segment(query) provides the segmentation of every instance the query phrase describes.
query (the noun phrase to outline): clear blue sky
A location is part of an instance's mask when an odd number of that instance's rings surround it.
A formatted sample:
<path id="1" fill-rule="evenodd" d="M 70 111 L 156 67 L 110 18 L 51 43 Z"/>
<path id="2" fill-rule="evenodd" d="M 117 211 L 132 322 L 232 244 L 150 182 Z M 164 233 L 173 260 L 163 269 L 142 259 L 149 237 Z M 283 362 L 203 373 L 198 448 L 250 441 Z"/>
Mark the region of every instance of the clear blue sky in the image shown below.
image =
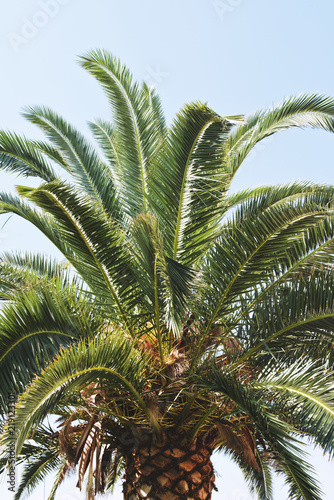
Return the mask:
<path id="1" fill-rule="evenodd" d="M 106 48 L 122 59 L 139 79 L 147 79 L 155 84 L 162 98 L 169 122 L 184 103 L 194 100 L 205 101 L 221 115 L 248 114 L 259 108 L 266 107 L 288 95 L 304 92 L 318 92 L 334 95 L 333 33 L 334 1 L 284 0 L 273 2 L 266 0 L 95 0 L 12 0 L 1 4 L 0 29 L 1 76 L 0 81 L 0 128 L 13 130 L 36 138 L 40 135 L 18 115 L 25 105 L 42 104 L 52 107 L 81 129 L 86 130 L 85 122 L 98 117 L 109 118 L 108 105 L 97 84 L 75 64 L 76 56 L 92 48 Z M 334 137 L 322 131 L 288 131 L 262 144 L 241 169 L 235 182 L 234 189 L 269 183 L 285 182 L 298 179 L 309 179 L 317 182 L 334 184 L 333 154 Z M 21 249 L 41 250 L 55 254 L 53 246 L 26 224 L 12 217 L 0 232 L 0 250 Z M 236 468 L 226 458 L 216 458 L 215 466 L 220 476 L 217 482 L 220 491 L 212 497 L 223 500 L 251 500 Z M 311 450 L 312 458 L 323 486 L 325 500 L 333 499 L 332 487 L 334 468 L 323 460 L 320 453 Z M 75 491 L 73 478 L 58 496 L 64 500 L 84 498 L 84 494 Z M 15 183 L 24 183 L 0 172 L 0 191 L 12 190 Z M 286 500 L 286 493 L 278 482 L 275 500 Z M 7 484 L 1 483 L 2 500 L 11 500 L 14 496 L 7 492 Z M 31 494 L 32 499 L 43 499 L 43 489 Z M 122 498 L 119 488 L 112 498 Z"/>

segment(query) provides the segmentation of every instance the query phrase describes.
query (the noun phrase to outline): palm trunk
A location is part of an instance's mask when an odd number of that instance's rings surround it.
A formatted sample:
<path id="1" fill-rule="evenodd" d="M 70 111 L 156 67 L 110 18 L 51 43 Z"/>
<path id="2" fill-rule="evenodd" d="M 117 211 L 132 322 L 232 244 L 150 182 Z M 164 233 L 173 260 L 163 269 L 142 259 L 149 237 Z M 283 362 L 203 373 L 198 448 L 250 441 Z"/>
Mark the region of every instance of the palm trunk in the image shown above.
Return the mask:
<path id="1" fill-rule="evenodd" d="M 124 500 L 179 500 L 183 499 L 192 500 L 210 500 L 214 486 L 215 477 L 211 460 L 212 447 L 200 437 L 191 443 L 174 434 L 173 437 L 164 435 L 161 443 L 146 442 L 126 454 L 126 466 L 125 479 L 123 487 Z"/>

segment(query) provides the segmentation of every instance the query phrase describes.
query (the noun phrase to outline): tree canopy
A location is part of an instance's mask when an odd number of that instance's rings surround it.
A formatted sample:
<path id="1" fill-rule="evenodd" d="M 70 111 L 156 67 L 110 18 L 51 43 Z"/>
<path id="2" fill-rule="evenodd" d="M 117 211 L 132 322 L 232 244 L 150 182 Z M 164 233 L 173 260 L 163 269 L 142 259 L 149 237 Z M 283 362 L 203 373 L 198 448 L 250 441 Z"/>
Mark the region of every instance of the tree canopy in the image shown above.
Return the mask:
<path id="1" fill-rule="evenodd" d="M 103 87 L 112 109 L 112 121 L 98 120 L 89 125 L 95 141 L 94 145 L 72 125 L 48 107 L 29 107 L 23 115 L 45 133 L 45 141 L 32 140 L 4 131 L 0 132 L 0 167 L 8 172 L 41 181 L 37 187 L 18 185 L 16 194 L 0 193 L 0 214 L 16 214 L 39 229 L 65 257 L 62 263 L 41 254 L 3 253 L 0 263 L 0 368 L 1 372 L 0 407 L 5 420 L 9 393 L 18 397 L 13 431 L 8 422 L 2 437 L 2 468 L 10 465 L 9 444 L 15 442 L 17 461 L 25 466 L 15 499 L 32 490 L 49 472 L 57 475 L 48 500 L 52 500 L 65 474 L 77 465 L 80 489 L 86 476 L 88 499 L 110 488 L 124 471 L 124 498 L 210 499 L 215 480 L 210 457 L 214 450 L 229 454 L 242 470 L 249 485 L 261 500 L 272 499 L 272 471 L 284 475 L 291 500 L 317 500 L 322 495 L 302 449 L 301 437 L 307 437 L 332 458 L 334 449 L 333 358 L 333 254 L 334 244 L 333 207 L 334 187 L 303 181 L 231 192 L 231 182 L 254 145 L 275 133 L 293 127 L 308 127 L 334 131 L 334 98 L 316 94 L 291 97 L 251 116 L 221 116 L 200 101 L 185 105 L 168 127 L 156 89 L 136 82 L 124 64 L 107 52 L 98 50 L 81 57 L 80 63 Z"/>

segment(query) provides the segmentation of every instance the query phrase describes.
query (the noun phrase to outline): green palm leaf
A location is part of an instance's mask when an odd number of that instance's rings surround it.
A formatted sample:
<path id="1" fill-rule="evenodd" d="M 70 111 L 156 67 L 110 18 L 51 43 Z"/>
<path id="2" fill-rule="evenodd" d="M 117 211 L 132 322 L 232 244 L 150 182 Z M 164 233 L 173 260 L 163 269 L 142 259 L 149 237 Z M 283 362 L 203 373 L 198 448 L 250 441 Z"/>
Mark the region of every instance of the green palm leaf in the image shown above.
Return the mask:
<path id="1" fill-rule="evenodd" d="M 147 209 L 147 166 L 150 159 L 160 142 L 161 132 L 161 120 L 157 119 L 158 104 L 155 98 L 153 106 L 147 94 L 147 89 L 141 90 L 138 84 L 133 82 L 132 75 L 120 62 L 109 53 L 96 50 L 80 58 L 81 65 L 97 79 L 105 91 L 110 101 L 113 111 L 116 134 L 119 147 L 119 159 L 118 180 L 121 187 L 122 202 L 126 212 L 131 216 Z"/>
<path id="2" fill-rule="evenodd" d="M 1 413 L 6 414 L 6 402 L 8 393 L 19 393 L 31 380 L 56 354 L 61 346 L 67 345 L 80 337 L 90 338 L 100 325 L 98 313 L 93 314 L 93 304 L 89 301 L 85 304 L 76 290 L 64 289 L 64 285 L 61 280 L 54 279 L 50 281 L 42 283 L 36 288 L 11 296 L 11 301 L 2 307 L 0 318 L 0 367 L 2 375 L 1 394 Z M 16 374 L 13 378 L 13 369 Z"/>
<path id="3" fill-rule="evenodd" d="M 213 367 L 208 378 L 200 377 L 199 384 L 205 389 L 226 395 L 232 400 L 255 422 L 258 430 L 269 444 L 273 454 L 274 459 L 279 463 L 281 469 L 285 476 L 286 481 L 289 486 L 289 498 L 296 500 L 320 500 L 320 491 L 315 480 L 310 474 L 312 470 L 311 466 L 304 460 L 300 450 L 300 443 L 295 438 L 291 437 L 291 433 L 295 429 L 275 415 L 272 408 L 265 402 L 259 402 L 261 400 L 259 392 L 255 391 L 220 371 Z"/>
<path id="4" fill-rule="evenodd" d="M 150 189 L 150 195 L 155 210 L 158 214 L 165 234 L 168 254 L 169 258 L 177 259 L 186 264 L 196 260 L 210 240 L 216 234 L 222 213 L 221 209 L 222 201 L 226 188 L 226 182 L 229 178 L 224 157 L 223 147 L 224 141 L 233 123 L 219 116 L 205 105 L 200 103 L 196 103 L 185 107 L 177 116 L 166 138 L 164 146 L 153 165 Z"/>
<path id="5" fill-rule="evenodd" d="M 215 245 L 210 249 L 206 266 L 207 270 L 205 280 L 211 287 L 209 305 L 215 307 L 208 321 L 208 331 L 214 320 L 223 315 L 224 308 L 228 308 L 238 297 L 259 283 L 259 276 L 261 276 L 261 283 L 271 279 L 273 272 L 279 273 L 283 265 L 294 260 L 294 244 L 300 242 L 309 228 L 331 216 L 331 211 L 327 209 L 333 197 L 332 188 L 314 192 L 292 203 L 274 206 L 261 213 L 255 219 L 249 218 L 240 221 L 240 217 L 221 230 L 222 234 Z M 288 247 L 292 248 L 291 253 Z"/>
<path id="6" fill-rule="evenodd" d="M 274 399 L 274 406 L 282 412 L 288 413 L 287 418 L 303 432 L 322 447 L 323 451 L 328 453 L 332 458 L 334 450 L 334 386 L 332 373 L 315 363 L 310 363 L 304 359 L 295 363 L 288 368 L 283 367 L 274 371 L 267 367 L 257 386 L 268 392 L 268 397 Z"/>
<path id="7" fill-rule="evenodd" d="M 36 107 L 26 108 L 24 114 L 25 118 L 37 125 L 45 132 L 50 140 L 55 144 L 59 151 L 58 156 L 60 155 L 66 162 L 58 161 L 74 178 L 82 189 L 96 199 L 109 214 L 116 208 L 117 212 L 116 193 L 112 177 L 108 168 L 100 159 L 97 154 L 87 141 L 74 127 L 70 125 L 61 117 L 48 108 Z M 49 154 L 53 153 L 49 149 Z"/>
<path id="8" fill-rule="evenodd" d="M 14 500 L 19 500 L 24 492 L 31 493 L 39 483 L 43 481 L 48 474 L 59 468 L 61 461 L 58 455 L 58 449 L 54 450 L 49 450 L 39 454 L 37 458 L 27 463 L 24 468 L 20 483 L 14 496 Z"/>
<path id="9" fill-rule="evenodd" d="M 23 137 L 18 136 L 17 134 L 1 131 L 0 134 L 0 164 L 2 169 L 28 177 L 38 177 L 45 181 L 49 182 L 55 179 L 56 175 L 51 165 L 47 162 L 34 142 L 30 141 Z"/>
<path id="10" fill-rule="evenodd" d="M 302 94 L 298 96 L 293 96 L 285 99 L 280 103 L 267 110 L 258 112 L 247 119 L 245 126 L 239 126 L 230 136 L 227 147 L 227 151 L 230 169 L 233 175 L 235 174 L 245 158 L 256 144 L 260 141 L 279 131 L 294 127 L 304 127 L 319 128 L 328 131 L 333 132 L 334 128 L 333 118 L 334 114 L 334 102 L 331 97 L 315 94 Z"/>
<path id="11" fill-rule="evenodd" d="M 254 188 L 231 194 L 230 185 L 240 165 L 258 142 L 279 131 L 293 127 L 314 127 L 333 132 L 334 99 L 319 95 L 303 95 L 290 98 L 245 120 L 242 116 L 224 117 L 200 102 L 185 105 L 167 128 L 160 100 L 153 87 L 135 82 L 129 70 L 108 52 L 96 50 L 80 58 L 81 66 L 97 79 L 105 91 L 112 108 L 113 122 L 99 119 L 89 125 L 98 150 L 77 130 L 49 108 L 29 107 L 24 116 L 43 130 L 48 140 L 32 140 L 7 132 L 0 132 L 0 169 L 45 181 L 37 187 L 17 186 L 17 196 L 0 193 L 0 214 L 17 214 L 47 237 L 64 256 L 64 263 L 29 253 L 5 253 L 0 256 L 0 368 L 1 372 L 0 407 L 4 416 L 9 392 L 17 397 L 14 435 L 10 420 L 1 438 L 0 472 L 4 472 L 10 458 L 8 443 L 15 440 L 18 464 L 26 465 L 16 497 L 30 491 L 51 471 L 58 473 L 48 500 L 54 499 L 58 485 L 73 466 L 78 466 L 80 489 L 87 473 L 87 495 L 91 498 L 112 486 L 121 471 L 125 471 L 125 497 L 160 498 L 162 492 L 175 497 L 211 498 L 215 478 L 210 457 L 215 450 L 229 454 L 241 469 L 250 488 L 261 500 L 273 499 L 272 472 L 283 474 L 292 500 L 318 500 L 321 494 L 298 437 L 310 439 L 332 458 L 334 454 L 333 347 L 334 313 L 334 246 L 333 187 L 304 182 Z M 45 427 L 45 419 L 52 414 L 52 425 Z"/>
<path id="12" fill-rule="evenodd" d="M 257 303 L 252 312 L 245 316 L 239 335 L 247 341 L 245 353 L 238 362 L 260 355 L 264 356 L 263 363 L 268 356 L 268 346 L 273 356 L 287 358 L 285 349 L 289 350 L 289 360 L 295 360 L 306 354 L 311 359 L 320 359 L 325 363 L 329 362 L 333 366 L 333 355 L 332 351 L 333 335 L 334 302 L 333 291 L 333 275 L 330 271 L 327 275 L 314 275 L 310 278 L 295 280 L 287 287 L 275 288 L 271 294 L 266 295 Z"/>
<path id="13" fill-rule="evenodd" d="M 135 295 L 138 290 L 133 278 L 131 266 L 131 258 L 123 244 L 124 237 L 118 225 L 97 208 L 90 198 L 78 198 L 71 186 L 56 182 L 42 186 L 38 189 L 32 189 L 24 187 L 20 187 L 20 193 L 27 197 L 58 220 L 58 230 L 63 241 L 74 251 L 76 260 L 74 265 L 80 273 L 89 277 L 89 283 L 93 289 L 109 292 L 124 323 L 128 325 L 125 313 L 125 309 L 121 302 L 128 300 L 140 300 Z M 100 222 L 98 228 L 95 224 L 98 217 Z M 104 245 L 106 240 L 109 245 Z"/>
<path id="14" fill-rule="evenodd" d="M 54 408 L 61 399 L 62 395 L 77 389 L 87 386 L 98 377 L 108 382 L 108 388 L 117 390 L 121 389 L 122 397 L 130 398 L 135 408 L 137 405 L 144 413 L 148 413 L 148 408 L 140 395 L 145 381 L 143 375 L 146 370 L 146 357 L 134 348 L 127 338 L 123 339 L 116 336 L 103 337 L 98 338 L 88 343 L 81 341 L 75 346 L 62 350 L 54 362 L 44 370 L 39 378 L 35 379 L 18 403 L 15 418 L 17 453 L 21 451 L 23 444 L 33 428 L 40 423 L 49 412 L 50 408 Z M 5 435 L 4 443 L 13 437 Z"/>

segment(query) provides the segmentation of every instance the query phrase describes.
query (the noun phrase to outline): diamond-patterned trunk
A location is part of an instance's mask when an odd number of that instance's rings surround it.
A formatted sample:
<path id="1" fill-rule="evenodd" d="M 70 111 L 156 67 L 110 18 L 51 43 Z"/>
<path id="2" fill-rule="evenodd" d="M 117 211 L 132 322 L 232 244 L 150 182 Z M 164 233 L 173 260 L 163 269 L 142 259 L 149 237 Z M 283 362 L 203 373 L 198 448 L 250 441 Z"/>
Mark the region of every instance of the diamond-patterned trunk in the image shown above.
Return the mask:
<path id="1" fill-rule="evenodd" d="M 162 443 L 146 442 L 126 454 L 126 465 L 125 480 L 123 488 L 124 500 L 179 500 L 183 499 L 192 500 L 207 500 L 211 499 L 215 478 L 211 461 L 212 447 L 200 437 L 191 443 L 174 434 L 173 438 L 164 434 Z"/>

